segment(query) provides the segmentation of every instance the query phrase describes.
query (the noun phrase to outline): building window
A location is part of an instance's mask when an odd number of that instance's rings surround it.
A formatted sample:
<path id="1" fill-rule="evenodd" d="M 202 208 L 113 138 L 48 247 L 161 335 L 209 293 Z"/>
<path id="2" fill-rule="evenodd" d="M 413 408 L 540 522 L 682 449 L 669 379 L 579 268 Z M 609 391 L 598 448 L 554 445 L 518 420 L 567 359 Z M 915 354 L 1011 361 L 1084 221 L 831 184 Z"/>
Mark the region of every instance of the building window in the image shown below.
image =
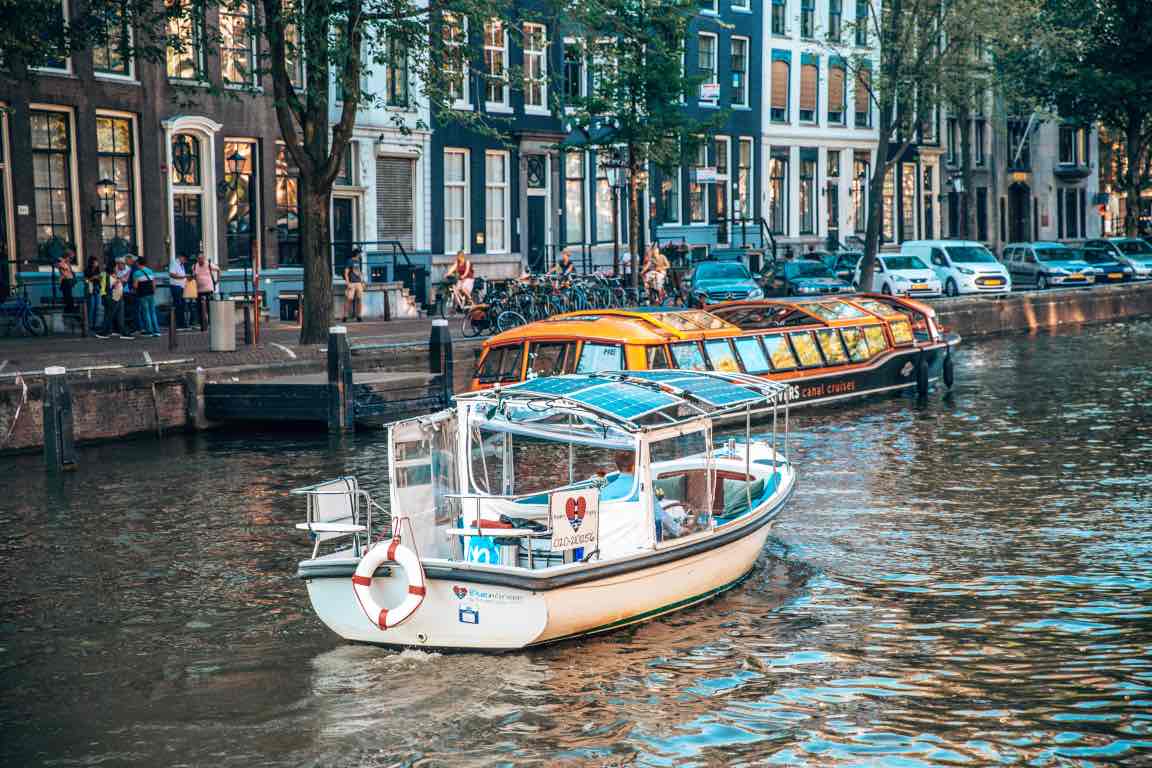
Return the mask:
<path id="1" fill-rule="evenodd" d="M 866 47 L 868 44 L 868 26 L 870 22 L 870 15 L 869 0 L 856 0 L 856 7 L 855 34 L 855 45 L 861 47 Z"/>
<path id="2" fill-rule="evenodd" d="M 902 241 L 916 239 L 916 186 L 917 172 L 915 164 L 909 163 L 904 163 L 901 168 L 900 189 L 901 226 L 898 234 Z"/>
<path id="3" fill-rule="evenodd" d="M 771 34 L 776 35 L 783 36 L 787 34 L 786 27 L 786 0 L 772 0 L 771 21 Z"/>
<path id="4" fill-rule="evenodd" d="M 446 79 L 447 95 L 449 102 L 455 106 L 466 106 L 469 102 L 469 91 L 467 53 L 467 19 L 451 12 L 445 12 L 443 19 L 443 33 Z"/>
<path id="5" fill-rule="evenodd" d="M 800 235 L 806 235 L 815 234 L 816 209 L 817 201 L 816 197 L 817 181 L 817 158 L 815 149 L 801 149 L 799 190 L 800 200 Z"/>
<path id="6" fill-rule="evenodd" d="M 839 150 L 828 150 L 826 162 L 826 209 L 827 233 L 829 241 L 839 242 L 840 218 L 840 170 L 841 154 Z"/>
<path id="7" fill-rule="evenodd" d="M 947 139 L 946 164 L 954 166 L 958 164 L 959 132 L 959 125 L 956 118 L 948 118 L 947 123 Z"/>
<path id="8" fill-rule="evenodd" d="M 104 18 L 102 37 L 92 49 L 93 69 L 98 74 L 128 77 L 132 75 L 130 54 L 131 42 L 131 34 L 123 4 L 113 3 L 98 11 Z"/>
<path id="9" fill-rule="evenodd" d="M 203 9 L 200 3 L 194 2 L 185 3 L 180 0 L 166 0 L 166 11 L 168 22 L 167 75 L 170 79 L 193 81 L 203 80 L 204 46 L 204 26 Z"/>
<path id="10" fill-rule="evenodd" d="M 1016 119 L 1011 119 L 1007 122 L 1008 150 L 1008 169 L 1027 171 L 1031 169 L 1030 150 L 1030 142 L 1028 132 L 1028 121 Z"/>
<path id="11" fill-rule="evenodd" d="M 486 253 L 506 253 L 509 249 L 508 235 L 509 213 L 508 152 L 488 151 L 485 157 L 485 219 Z"/>
<path id="12" fill-rule="evenodd" d="M 174 134 L 170 142 L 172 219 L 171 254 L 184 254 L 193 259 L 205 249 L 204 229 L 206 208 L 215 216 L 215 208 L 209 208 L 205 205 L 203 164 L 205 155 L 205 148 L 200 138 L 187 134 Z M 214 242 L 208 249 L 214 252 Z"/>
<path id="13" fill-rule="evenodd" d="M 492 19 L 486 22 L 484 28 L 485 99 L 489 106 L 507 107 L 508 100 L 506 64 L 507 60 L 507 32 L 501 20 Z"/>
<path id="14" fill-rule="evenodd" d="M 718 0 L 700 0 L 700 10 L 704 13 L 718 13 Z"/>
<path id="15" fill-rule="evenodd" d="M 596 154 L 595 218 L 595 242 L 611 242 L 613 229 L 613 196 L 607 170 L 604 165 L 607 158 L 608 150 L 604 149 Z"/>
<path id="16" fill-rule="evenodd" d="M 1058 162 L 1062 165 L 1074 165 L 1083 166 L 1089 163 L 1088 141 L 1088 133 L 1086 129 L 1065 125 L 1060 127 L 1059 140 L 1059 153 Z"/>
<path id="17" fill-rule="evenodd" d="M 815 0 L 801 0 L 800 31 L 801 38 L 806 39 L 810 39 L 814 37 L 815 33 Z"/>
<path id="18" fill-rule="evenodd" d="M 738 144 L 737 172 L 736 185 L 736 215 L 743 219 L 750 219 L 754 216 L 753 199 L 753 168 L 754 144 L 752 138 L 740 138 Z"/>
<path id="19" fill-rule="evenodd" d="M 982 119 L 974 120 L 973 129 L 973 153 L 975 165 L 982 166 L 985 164 L 986 154 L 986 121 Z"/>
<path id="20" fill-rule="evenodd" d="M 846 123 L 846 68 L 841 62 L 829 66 L 828 89 L 828 124 L 843 127 Z"/>
<path id="21" fill-rule="evenodd" d="M 937 124 L 939 113 L 937 107 L 932 107 L 928 115 L 921 124 L 920 129 L 922 142 L 930 144 L 936 144 L 938 140 L 937 131 Z"/>
<path id="22" fill-rule="evenodd" d="M 256 143 L 250 140 L 242 141 L 224 141 L 224 181 L 228 191 L 225 197 L 227 251 L 229 264 L 242 264 L 257 258 L 256 248 L 258 228 L 257 205 L 257 191 L 259 186 L 256 180 L 255 151 Z"/>
<path id="23" fill-rule="evenodd" d="M 299 194 L 298 189 L 299 171 L 294 160 L 283 144 L 277 146 L 275 177 L 276 199 L 276 225 L 277 229 L 278 261 L 279 265 L 298 265 L 302 263 L 301 258 L 299 236 Z"/>
<path id="24" fill-rule="evenodd" d="M 772 122 L 783 123 L 788 122 L 789 117 L 790 64 L 789 60 L 774 52 L 771 71 L 772 82 L 771 87 L 770 117 Z"/>
<path id="25" fill-rule="evenodd" d="M 818 114 L 818 76 L 819 66 L 814 59 L 806 59 L 802 63 L 801 72 L 799 119 L 801 123 L 816 123 Z"/>
<path id="26" fill-rule="evenodd" d="M 304 84 L 303 57 L 303 49 L 300 37 L 299 25 L 295 21 L 299 13 L 299 8 L 294 0 L 282 0 L 281 6 L 284 19 L 285 62 L 290 84 L 297 89 L 302 88 Z"/>
<path id="27" fill-rule="evenodd" d="M 775 235 L 788 235 L 788 218 L 787 195 L 789 168 L 788 149 L 773 150 L 769 166 L 769 228 Z"/>
<path id="28" fill-rule="evenodd" d="M 584 154 L 576 151 L 565 155 L 565 243 L 584 243 Z"/>
<path id="29" fill-rule="evenodd" d="M 581 41 L 567 38 L 564 43 L 564 100 L 566 104 L 573 104 L 586 96 L 585 52 Z"/>
<path id="30" fill-rule="evenodd" d="M 398 36 L 390 36 L 387 41 L 385 76 L 386 102 L 388 106 L 405 108 L 409 105 L 409 71 L 408 52 L 405 42 Z"/>
<path id="31" fill-rule="evenodd" d="M 890 243 L 895 241 L 895 165 L 888 168 L 885 174 L 882 191 L 882 233 L 883 242 Z"/>
<path id="32" fill-rule="evenodd" d="M 129 245 L 136 244 L 135 196 L 135 166 L 133 124 L 131 118 L 96 115 L 97 138 L 98 180 L 111 180 L 115 185 L 113 193 L 101 201 L 100 234 L 102 242 L 107 245 L 118 239 Z"/>
<path id="33" fill-rule="evenodd" d="M 733 106 L 748 107 L 748 96 L 749 38 L 734 36 L 731 39 L 731 55 L 732 89 L 731 102 Z"/>
<path id="34" fill-rule="evenodd" d="M 828 15 L 828 39 L 833 42 L 840 42 L 842 34 L 842 0 L 829 0 Z"/>
<path id="35" fill-rule="evenodd" d="M 445 253 L 455 253 L 461 250 L 467 250 L 469 245 L 468 234 L 469 195 L 468 172 L 469 159 L 467 150 L 457 149 L 445 149 L 444 161 L 445 210 L 444 217 Z"/>
<path id="36" fill-rule="evenodd" d="M 862 66 L 857 72 L 855 88 L 855 128 L 871 128 L 871 69 Z"/>
<path id="37" fill-rule="evenodd" d="M 1084 203 L 1080 189 L 1074 187 L 1057 189 L 1058 237 L 1062 239 L 1074 239 L 1086 235 L 1080 227 L 1085 217 L 1082 207 Z"/>
<path id="38" fill-rule="evenodd" d="M 868 187 L 871 176 L 870 160 L 867 153 L 856 153 L 853 162 L 852 195 L 854 208 L 853 212 L 854 218 L 854 232 L 861 235 L 866 231 L 868 212 Z"/>
<path id="39" fill-rule="evenodd" d="M 660 191 L 661 204 L 663 211 L 663 224 L 679 224 L 681 219 L 680 202 L 680 170 L 678 166 L 675 170 L 661 174 Z"/>
<path id="40" fill-rule="evenodd" d="M 707 143 L 701 138 L 696 148 L 694 162 L 690 170 L 689 181 L 688 201 L 689 205 L 689 224 L 695 224 L 708 223 L 708 208 L 706 192 L 706 184 L 699 180 L 700 170 L 707 167 Z"/>
<path id="41" fill-rule="evenodd" d="M 71 130 L 69 114 L 64 112 L 32 110 L 30 117 L 34 196 L 36 210 L 37 240 L 42 243 L 56 237 L 70 243 L 73 238 L 73 202 L 71 172 L 72 157 Z"/>
<path id="42" fill-rule="evenodd" d="M 698 95 L 701 101 L 704 101 L 704 87 L 717 82 L 717 36 L 711 33 L 702 33 L 698 34 L 698 53 L 697 68 L 698 74 L 702 78 Z"/>
<path id="43" fill-rule="evenodd" d="M 176 134 L 172 140 L 172 184 L 182 186 L 199 186 L 201 182 L 201 149 L 200 142 L 188 134 Z"/>
<path id="44" fill-rule="evenodd" d="M 356 158 L 357 143 L 353 141 L 348 143 L 343 154 L 340 168 L 334 180 L 334 185 L 348 187 L 355 186 L 356 182 L 356 173 L 357 165 Z"/>
<path id="45" fill-rule="evenodd" d="M 68 72 L 71 70 L 70 60 L 66 54 L 55 56 L 48 54 L 44 58 L 42 65 L 35 68 L 41 70 Z M 68 27 L 70 19 L 70 10 L 67 0 L 60 0 L 59 7 L 61 17 L 60 22 L 61 27 Z M 13 32 L 19 34 L 16 29 L 13 25 Z"/>
<path id="46" fill-rule="evenodd" d="M 252 85 L 255 75 L 254 48 L 254 38 L 252 32 L 252 12 L 250 4 L 244 0 L 233 0 L 233 2 L 221 4 L 219 13 L 221 38 L 220 51 L 222 76 L 225 83 L 231 85 Z"/>
<path id="47" fill-rule="evenodd" d="M 718 225 L 717 243 L 727 243 L 729 239 L 728 225 L 731 214 L 729 208 L 729 198 L 731 191 L 730 173 L 731 141 L 730 137 L 716 136 L 715 141 L 715 180 L 713 184 L 713 199 L 714 203 L 713 216 Z"/>
<path id="48" fill-rule="evenodd" d="M 542 24 L 526 24 L 524 26 L 524 80 L 525 106 L 530 109 L 547 110 L 547 45 L 546 28 Z"/>
<path id="49" fill-rule="evenodd" d="M 731 6 L 733 9 L 746 11 L 750 10 L 750 0 L 732 0 Z"/>

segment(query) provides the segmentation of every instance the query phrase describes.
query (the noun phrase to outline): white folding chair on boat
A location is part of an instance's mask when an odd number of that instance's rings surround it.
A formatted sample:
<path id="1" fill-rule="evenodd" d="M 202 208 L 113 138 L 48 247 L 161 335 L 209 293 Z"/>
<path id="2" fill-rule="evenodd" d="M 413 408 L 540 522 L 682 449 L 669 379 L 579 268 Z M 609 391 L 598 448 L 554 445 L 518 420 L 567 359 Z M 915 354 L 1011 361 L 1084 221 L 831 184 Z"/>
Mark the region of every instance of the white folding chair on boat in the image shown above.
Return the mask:
<path id="1" fill-rule="evenodd" d="M 343 477 L 291 491 L 297 495 L 305 495 L 307 500 L 307 522 L 295 524 L 298 530 L 307 530 L 314 543 L 312 558 L 317 557 L 321 543 L 331 540 L 352 537 L 356 556 L 360 555 L 360 533 L 369 533 L 371 522 L 371 508 L 374 504 L 365 492 L 361 491 L 355 477 Z"/>

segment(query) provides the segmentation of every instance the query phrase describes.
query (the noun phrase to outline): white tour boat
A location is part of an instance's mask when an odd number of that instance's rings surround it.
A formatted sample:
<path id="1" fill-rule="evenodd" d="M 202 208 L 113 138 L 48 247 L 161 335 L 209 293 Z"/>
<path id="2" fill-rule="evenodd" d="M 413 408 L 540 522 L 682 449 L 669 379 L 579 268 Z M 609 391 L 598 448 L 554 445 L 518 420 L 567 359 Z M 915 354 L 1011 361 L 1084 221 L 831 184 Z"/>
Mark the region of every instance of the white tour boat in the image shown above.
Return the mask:
<path id="1" fill-rule="evenodd" d="M 321 620 L 344 639 L 368 643 L 446 649 L 510 650 L 590 634 L 650 619 L 700 602 L 738 585 L 752 570 L 774 521 L 794 490 L 795 472 L 787 457 L 787 411 L 791 387 L 743 374 L 668 370 L 606 373 L 539 378 L 506 387 L 458 395 L 453 409 L 392 424 L 389 431 L 390 516 L 350 477 L 295 490 L 307 499 L 308 521 L 299 525 L 315 542 L 311 558 L 300 563 L 298 573 Z M 774 410 L 770 436 L 751 436 L 746 416 L 744 440 L 730 439 L 715 448 L 712 420 L 767 408 Z"/>

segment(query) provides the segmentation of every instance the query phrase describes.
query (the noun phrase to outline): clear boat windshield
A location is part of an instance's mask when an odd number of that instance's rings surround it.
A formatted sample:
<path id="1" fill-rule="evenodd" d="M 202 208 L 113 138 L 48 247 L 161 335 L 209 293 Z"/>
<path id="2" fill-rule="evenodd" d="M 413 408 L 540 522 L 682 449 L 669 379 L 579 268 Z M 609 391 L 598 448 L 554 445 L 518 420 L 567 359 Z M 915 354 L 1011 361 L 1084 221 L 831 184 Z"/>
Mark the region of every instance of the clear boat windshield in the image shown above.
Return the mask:
<path id="1" fill-rule="evenodd" d="M 946 250 L 954 263 L 997 263 L 995 256 L 985 248 L 981 246 L 948 246 Z"/>

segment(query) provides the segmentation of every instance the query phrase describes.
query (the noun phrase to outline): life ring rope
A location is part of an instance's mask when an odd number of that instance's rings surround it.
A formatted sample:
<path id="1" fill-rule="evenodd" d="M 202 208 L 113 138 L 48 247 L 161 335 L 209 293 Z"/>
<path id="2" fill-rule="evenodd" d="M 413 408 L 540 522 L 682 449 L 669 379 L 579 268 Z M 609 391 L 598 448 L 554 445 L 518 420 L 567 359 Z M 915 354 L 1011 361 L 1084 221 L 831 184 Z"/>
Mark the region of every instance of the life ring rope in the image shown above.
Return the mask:
<path id="1" fill-rule="evenodd" d="M 380 541 L 364 554 L 352 578 L 354 593 L 365 615 L 382 630 L 390 629 L 404 622 L 414 614 L 425 598 L 427 591 L 423 569 L 419 558 L 414 551 L 403 545 L 398 536 L 391 539 L 385 548 Z M 405 597 L 398 606 L 387 608 L 378 604 L 370 592 L 376 569 L 385 562 L 395 562 L 404 570 L 408 583 Z"/>

